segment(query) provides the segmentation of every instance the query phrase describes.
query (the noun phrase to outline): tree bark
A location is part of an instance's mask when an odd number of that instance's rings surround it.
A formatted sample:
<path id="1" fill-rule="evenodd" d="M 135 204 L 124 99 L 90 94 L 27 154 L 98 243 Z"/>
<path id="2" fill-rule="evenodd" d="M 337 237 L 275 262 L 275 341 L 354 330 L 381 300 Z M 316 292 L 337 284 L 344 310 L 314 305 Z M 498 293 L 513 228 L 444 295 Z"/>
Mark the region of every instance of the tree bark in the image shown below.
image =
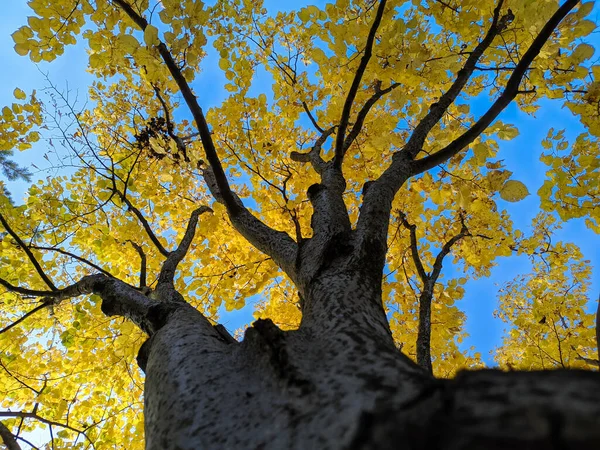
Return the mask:
<path id="1" fill-rule="evenodd" d="M 302 323 L 298 330 L 283 332 L 269 320 L 259 320 L 248 329 L 242 343 L 231 343 L 196 310 L 181 302 L 141 351 L 147 353 L 145 396 L 146 449 L 396 449 L 475 449 L 600 448 L 600 375 L 591 372 L 565 371 L 523 373 L 488 370 L 461 373 L 453 380 L 436 380 L 395 348 L 381 306 L 381 294 L 376 284 L 356 273 L 324 272 L 305 289 L 306 305 Z"/>

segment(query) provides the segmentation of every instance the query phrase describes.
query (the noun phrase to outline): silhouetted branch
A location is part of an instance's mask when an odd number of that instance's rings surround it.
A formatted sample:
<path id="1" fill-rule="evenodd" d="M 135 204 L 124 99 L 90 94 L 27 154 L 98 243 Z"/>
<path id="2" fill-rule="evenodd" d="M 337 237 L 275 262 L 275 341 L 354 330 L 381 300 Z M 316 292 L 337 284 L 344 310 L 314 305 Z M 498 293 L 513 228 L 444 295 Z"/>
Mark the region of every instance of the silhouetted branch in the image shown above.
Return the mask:
<path id="1" fill-rule="evenodd" d="M 484 38 L 475 48 L 470 54 L 462 68 L 458 72 L 455 80 L 449 89 L 440 98 L 437 102 L 431 105 L 428 112 L 416 127 L 411 136 L 404 149 L 413 158 L 421 151 L 427 136 L 433 128 L 440 120 L 459 95 L 471 77 L 476 67 L 477 62 L 492 43 L 495 38 L 503 31 L 514 18 L 513 14 L 509 9 L 507 14 L 501 17 L 500 12 L 503 4 L 503 0 L 499 0 L 497 5 L 494 10 L 492 23 Z"/>
<path id="2" fill-rule="evenodd" d="M 48 251 L 52 251 L 68 256 L 85 264 L 86 264 L 100 272 L 110 277 L 114 277 L 110 273 L 102 268 L 96 264 L 80 256 L 68 251 L 64 250 L 60 248 L 40 246 L 34 245 L 29 245 L 29 247 L 37 250 Z"/>
<path id="3" fill-rule="evenodd" d="M 46 275 L 41 266 L 29 248 L 20 238 L 13 230 L 9 225 L 2 214 L 0 212 L 0 222 L 5 229 L 27 255 L 29 259 L 44 282 L 51 290 L 56 291 L 57 288 L 47 275 Z"/>
<path id="4" fill-rule="evenodd" d="M 335 154 L 333 162 L 333 167 L 341 170 L 345 149 L 346 129 L 348 125 L 353 104 L 367 66 L 372 54 L 372 50 L 375 39 L 375 35 L 381 22 L 387 0 L 380 0 L 380 2 L 375 17 L 368 34 L 364 52 L 347 95 L 343 108 L 335 143 Z"/>
<path id="5" fill-rule="evenodd" d="M 426 171 L 448 160 L 474 141 L 497 117 L 516 96 L 519 92 L 519 86 L 526 72 L 533 61 L 562 20 L 579 2 L 579 0 L 567 0 L 554 14 L 548 21 L 534 40 L 521 59 L 510 77 L 503 92 L 483 116 L 468 130 L 444 148 L 431 155 L 414 162 L 412 173 L 417 174 Z"/>

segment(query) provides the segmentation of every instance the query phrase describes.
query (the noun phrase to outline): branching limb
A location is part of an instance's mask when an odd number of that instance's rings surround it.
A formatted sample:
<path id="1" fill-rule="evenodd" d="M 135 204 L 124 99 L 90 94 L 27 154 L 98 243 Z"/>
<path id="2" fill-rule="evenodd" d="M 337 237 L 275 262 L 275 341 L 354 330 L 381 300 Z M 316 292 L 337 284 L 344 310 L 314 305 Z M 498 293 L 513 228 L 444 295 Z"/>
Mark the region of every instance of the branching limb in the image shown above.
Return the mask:
<path id="1" fill-rule="evenodd" d="M 31 250 L 20 238 L 9 225 L 2 214 L 0 212 L 0 222 L 2 225 L 10 235 L 17 243 L 20 247 L 26 254 L 40 276 L 46 285 L 53 291 L 57 291 L 57 288 L 47 275 L 45 273 L 41 266 L 31 251 Z"/>
<path id="2" fill-rule="evenodd" d="M 29 247 L 38 250 L 47 251 L 51 251 L 56 252 L 74 259 L 83 263 L 108 276 L 113 277 L 110 273 L 96 264 L 90 261 L 89 260 L 78 255 L 60 248 L 40 246 L 30 244 Z"/>
<path id="3" fill-rule="evenodd" d="M 92 293 L 100 295 L 103 301 L 102 310 L 107 316 L 118 315 L 130 319 L 142 329 L 150 334 L 153 329 L 152 323 L 148 322 L 147 312 L 154 302 L 133 287 L 119 280 L 100 274 L 96 274 L 84 277 L 76 283 L 54 291 L 41 291 L 28 289 L 13 285 L 0 278 L 0 284 L 10 291 L 27 295 L 45 298 L 42 303 L 24 316 L 8 326 L 2 332 L 13 327 L 36 312 L 50 305 L 56 305 L 64 300 Z"/>
<path id="4" fill-rule="evenodd" d="M 229 216 L 236 229 L 254 246 L 272 258 L 289 276 L 294 277 L 294 263 L 297 251 L 297 244 L 285 233 L 274 230 L 252 215 L 237 196 L 232 191 L 217 153 L 212 136 L 201 107 L 176 62 L 165 44 L 161 42 L 156 47 L 170 73 L 177 85 L 195 121 L 209 166 L 210 176 L 215 185 L 210 189 L 221 197 L 216 199 L 225 205 Z M 148 25 L 147 20 L 143 17 L 128 3 L 124 0 L 111 0 L 121 8 L 141 30 L 145 30 Z"/>
<path id="5" fill-rule="evenodd" d="M 240 213 L 243 208 L 235 199 L 234 195 L 230 187 L 220 160 L 217 154 L 210 130 L 201 107 L 176 62 L 165 44 L 162 42 L 156 47 L 178 87 L 196 123 L 208 162 L 213 172 L 225 205 L 230 215 L 234 216 Z M 143 32 L 148 25 L 147 20 L 138 13 L 130 4 L 123 0 L 112 0 L 112 2 L 120 7 Z"/>
<path id="6" fill-rule="evenodd" d="M 492 43 L 495 38 L 503 31 L 515 17 L 509 9 L 506 15 L 500 16 L 500 12 L 504 0 L 500 0 L 494 10 L 492 23 L 484 38 L 475 48 L 470 54 L 464 65 L 459 71 L 455 80 L 447 92 L 444 93 L 437 102 L 431 105 L 429 111 L 416 127 L 411 136 L 404 149 L 414 158 L 422 149 L 428 134 L 440 120 L 459 95 L 471 77 L 476 67 L 477 62 Z"/>
<path id="7" fill-rule="evenodd" d="M 538 56 L 542 48 L 564 18 L 579 2 L 579 0 L 567 0 L 558 9 L 545 25 L 517 64 L 502 93 L 483 116 L 468 130 L 444 148 L 431 155 L 414 162 L 412 173 L 416 174 L 421 173 L 445 162 L 465 148 L 484 132 L 487 128 L 519 93 L 519 86 L 534 59 Z"/>
<path id="8" fill-rule="evenodd" d="M 140 264 L 139 287 L 143 288 L 147 286 L 147 258 L 142 246 L 130 240 L 128 242 L 132 245 L 140 257 Z"/>
<path id="9" fill-rule="evenodd" d="M 460 213 L 461 227 L 461 231 L 444 244 L 442 248 L 436 257 L 431 273 L 426 273 L 423 267 L 419 253 L 416 232 L 416 225 L 409 223 L 404 213 L 400 212 L 400 219 L 404 227 L 409 230 L 411 245 L 410 245 L 412 257 L 417 270 L 418 275 L 423 285 L 419 299 L 419 319 L 418 332 L 416 344 L 417 352 L 417 364 L 427 371 L 428 373 L 433 374 L 431 355 L 431 305 L 433 298 L 435 285 L 440 276 L 443 264 L 443 260 L 448 254 L 456 243 L 466 236 L 471 236 L 464 221 L 464 217 Z"/>
<path id="10" fill-rule="evenodd" d="M 368 34 L 364 52 L 347 95 L 343 108 L 337 133 L 335 147 L 335 154 L 333 162 L 333 167 L 341 171 L 345 150 L 346 130 L 348 125 L 353 104 L 367 66 L 372 55 L 372 51 L 376 33 L 380 25 L 386 4 L 386 0 L 380 0 L 375 17 Z"/>
<path id="11" fill-rule="evenodd" d="M 117 189 L 114 179 L 113 180 L 113 190 L 126 205 L 131 212 L 136 216 L 152 242 L 158 250 L 163 256 L 168 257 L 169 253 L 159 240 L 157 236 L 154 233 L 150 225 L 139 209 L 134 206 L 124 193 L 123 193 Z"/>
<path id="12" fill-rule="evenodd" d="M 310 162 L 312 166 L 317 173 L 322 174 L 326 167 L 326 163 L 321 156 L 321 150 L 323 145 L 331 134 L 335 131 L 336 125 L 328 129 L 323 131 L 320 137 L 316 140 L 314 145 L 308 153 L 302 153 L 294 151 L 290 154 L 290 158 L 294 161 L 299 162 L 306 163 Z"/>
<path id="13" fill-rule="evenodd" d="M 533 60 L 564 17 L 574 8 L 579 0 L 567 0 L 548 21 L 518 64 L 507 85 L 504 92 L 492 107 L 474 126 L 446 148 L 432 155 L 419 160 L 413 160 L 422 147 L 426 135 L 437 122 L 447 107 L 457 96 L 467 80 L 462 80 L 466 72 L 459 71 L 457 80 L 443 99 L 442 104 L 435 105 L 423 121 L 416 127 L 422 130 L 418 133 L 414 132 L 410 139 L 412 143 L 401 151 L 394 154 L 391 164 L 375 182 L 369 183 L 369 190 L 365 189 L 356 231 L 360 241 L 361 254 L 367 254 L 367 248 L 372 249 L 374 242 L 382 254 L 379 258 L 383 269 L 389 222 L 393 199 L 400 188 L 411 176 L 420 173 L 446 161 L 479 136 L 518 93 L 520 82 Z M 509 13 L 494 21 L 495 25 L 486 36 L 497 34 L 499 29 L 504 27 L 513 14 Z M 495 15 L 499 15 L 499 9 L 495 8 Z M 474 62 L 470 54 L 469 61 Z"/>
<path id="14" fill-rule="evenodd" d="M 381 82 L 377 81 L 374 86 L 375 92 L 365 103 L 357 115 L 356 120 L 351 130 L 345 138 L 343 146 L 343 154 L 345 154 L 350 146 L 354 141 L 362 129 L 365 120 L 372 107 L 376 104 L 379 99 L 388 93 L 400 86 L 400 83 L 393 83 L 388 87 L 384 89 L 381 89 Z"/>
<path id="15" fill-rule="evenodd" d="M 4 423 L 0 421 L 0 437 L 8 450 L 22 450 L 19 444 L 17 443 L 16 436 L 11 433 Z"/>
<path id="16" fill-rule="evenodd" d="M 177 248 L 171 252 L 162 266 L 158 280 L 156 291 L 158 292 L 159 296 L 168 294 L 171 298 L 175 292 L 174 285 L 174 279 L 177 266 L 186 255 L 193 240 L 199 216 L 206 212 L 213 212 L 207 205 L 194 210 L 189 220 L 186 231 Z M 177 295 L 177 300 L 183 300 L 181 295 Z"/>

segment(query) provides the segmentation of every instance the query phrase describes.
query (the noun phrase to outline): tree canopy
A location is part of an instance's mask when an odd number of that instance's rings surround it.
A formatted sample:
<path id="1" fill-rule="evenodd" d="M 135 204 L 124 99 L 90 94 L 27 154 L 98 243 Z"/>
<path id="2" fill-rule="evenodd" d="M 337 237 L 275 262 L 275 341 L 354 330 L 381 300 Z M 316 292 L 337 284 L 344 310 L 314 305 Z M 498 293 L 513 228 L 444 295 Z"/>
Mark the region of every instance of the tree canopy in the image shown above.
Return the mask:
<path id="1" fill-rule="evenodd" d="M 68 45 L 86 45 L 89 57 L 88 70 L 96 77 L 85 102 L 49 83 L 35 92 L 14 91 L 14 103 L 4 106 L 0 118 L 0 163 L 6 178 L 29 178 L 29 172 L 14 162 L 10 152 L 27 150 L 41 139 L 54 156 L 47 177 L 32 184 L 23 203 L 11 198 L 5 184 L 0 181 L 0 434 L 8 449 L 40 426 L 51 430 L 52 448 L 143 448 L 142 375 L 135 358 L 150 329 L 131 315 L 124 315 L 93 292 L 90 275 L 120 280 L 150 298 L 184 299 L 216 325 L 220 310 L 241 309 L 251 298 L 257 302 L 254 317 L 272 320 L 282 330 L 296 329 L 301 324 L 305 285 L 338 258 L 352 230 L 378 262 L 363 271 L 382 270 L 382 297 L 395 344 L 425 370 L 439 377 L 453 377 L 460 369 L 484 367 L 480 353 L 463 347 L 465 316 L 460 307 L 467 281 L 488 276 L 499 258 L 526 254 L 533 270 L 502 287 L 497 316 L 507 323 L 507 334 L 494 359 L 503 369 L 598 368 L 597 321 L 589 288 L 592 268 L 575 244 L 553 239 L 562 222 L 581 217 L 592 231 L 600 233 L 600 72 L 589 37 L 597 27 L 591 18 L 594 2 L 509 0 L 447 1 L 347 0 L 270 15 L 261 1 L 30 0 L 30 19 L 12 34 L 16 52 L 36 62 L 58 59 Z M 517 137 L 519 125 L 497 117 L 511 104 L 533 117 L 548 99 L 561 103 L 580 119 L 586 130 L 574 139 L 552 128 L 538 149 L 524 149 L 547 165 L 546 182 L 534 194 L 506 168 L 499 142 Z M 516 228 L 504 202 L 519 202 L 528 195 L 539 195 L 542 208 L 529 229 Z M 227 97 L 221 104 L 202 111 L 204 94 L 219 87 L 207 82 L 202 71 L 221 70 Z M 328 242 L 313 263 L 300 261 L 324 240 Z M 208 54 L 218 55 L 218 68 L 205 67 Z"/>

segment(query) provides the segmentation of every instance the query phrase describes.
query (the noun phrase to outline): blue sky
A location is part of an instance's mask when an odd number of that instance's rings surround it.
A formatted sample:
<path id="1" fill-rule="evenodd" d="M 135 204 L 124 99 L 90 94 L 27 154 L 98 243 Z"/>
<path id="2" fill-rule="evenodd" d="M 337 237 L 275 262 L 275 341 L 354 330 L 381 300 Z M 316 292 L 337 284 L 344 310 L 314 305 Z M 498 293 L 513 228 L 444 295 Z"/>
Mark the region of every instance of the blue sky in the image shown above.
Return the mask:
<path id="1" fill-rule="evenodd" d="M 558 102 L 547 101 L 534 118 L 518 112 L 513 105 L 501 117 L 503 121 L 515 124 L 520 129 L 520 135 L 512 141 L 502 141 L 499 157 L 505 159 L 508 169 L 514 172 L 514 178 L 524 182 L 532 194 L 521 202 L 514 204 L 502 202 L 501 207 L 508 209 L 517 227 L 526 230 L 539 208 L 539 199 L 535 193 L 544 180 L 545 167 L 538 160 L 541 149 L 540 143 L 552 126 L 556 129 L 566 128 L 568 137 L 575 136 L 584 129 L 574 116 Z M 51 63 L 43 63 L 36 67 L 28 58 L 20 57 L 13 51 L 13 44 L 10 34 L 21 25 L 25 23 L 28 12 L 25 2 L 7 2 L 0 17 L 0 57 L 6 68 L 0 72 L 0 106 L 11 103 L 13 99 L 12 93 L 16 86 L 29 93 L 32 89 L 42 89 L 46 84 L 43 73 L 47 72 L 53 83 L 60 87 L 67 87 L 84 98 L 86 92 L 86 85 L 94 78 L 85 72 L 87 59 L 84 49 L 80 47 L 68 47 L 62 57 Z M 496 346 L 500 345 L 504 324 L 492 318 L 492 314 L 497 305 L 496 292 L 503 283 L 513 279 L 517 274 L 530 272 L 530 267 L 526 257 L 498 259 L 498 266 L 493 269 L 491 278 L 467 282 L 465 299 L 457 305 L 467 313 L 467 330 L 471 336 L 465 343 L 466 347 L 474 345 L 488 361 L 487 354 Z M 580 219 L 565 223 L 557 239 L 571 241 L 580 246 L 586 258 L 590 260 L 595 268 L 592 287 L 593 299 L 600 290 L 600 238 L 587 229 Z M 224 89 L 219 89 L 226 81 L 219 69 L 207 69 L 217 66 L 218 61 L 214 54 L 206 62 L 205 69 L 195 82 L 196 86 L 207 85 L 216 87 L 209 90 L 202 90 L 201 104 L 206 108 L 218 103 L 225 95 Z M 222 312 L 221 320 L 231 331 L 252 319 L 248 307 L 240 311 L 230 313 Z M 46 148 L 41 140 L 32 150 L 16 155 L 18 161 L 25 166 L 41 160 Z M 22 199 L 27 186 L 23 182 L 10 184 L 14 199 L 18 202 Z M 286 9 L 295 9 L 308 4 L 322 4 L 326 2 L 285 1 Z M 281 7 L 282 1 L 267 0 L 266 5 L 271 11 Z M 451 273 L 452 269 L 448 261 L 443 271 L 447 274 Z M 262 80 L 262 85 L 268 90 L 270 80 Z M 38 177 L 46 177 L 48 173 L 38 173 Z"/>

